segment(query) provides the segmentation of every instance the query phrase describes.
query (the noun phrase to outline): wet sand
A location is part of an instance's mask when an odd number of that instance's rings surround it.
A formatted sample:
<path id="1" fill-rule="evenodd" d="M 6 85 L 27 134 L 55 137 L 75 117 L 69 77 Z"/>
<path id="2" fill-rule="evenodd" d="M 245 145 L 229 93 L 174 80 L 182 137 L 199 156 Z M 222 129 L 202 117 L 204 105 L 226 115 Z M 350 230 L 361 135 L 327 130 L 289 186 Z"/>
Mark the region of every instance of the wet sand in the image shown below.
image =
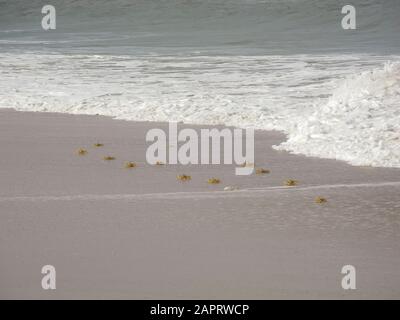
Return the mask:
<path id="1" fill-rule="evenodd" d="M 236 176 L 233 165 L 151 166 L 145 163 L 146 133 L 150 128 L 168 128 L 165 123 L 128 122 L 97 116 L 80 116 L 43 113 L 22 113 L 9 110 L 0 110 L 0 299 L 72 299 L 104 298 L 119 299 L 262 299 L 333 298 L 342 299 L 365 298 L 400 298 L 400 170 L 350 166 L 342 162 L 292 155 L 274 150 L 270 147 L 286 139 L 280 132 L 256 132 L 256 166 L 271 170 L 269 175 Z M 41 288 L 41 267 L 48 264 L 55 265 L 57 272 L 57 290 L 45 291 Z M 357 272 L 357 290 L 346 291 L 341 288 L 341 267 L 348 264 L 355 265 Z M 184 183 L 176 179 L 177 174 L 191 174 L 192 180 Z M 298 187 L 282 187 L 286 179 L 299 180 Z M 221 178 L 221 184 L 209 185 L 206 180 L 212 177 Z M 131 169 L 123 168 L 126 161 L 135 161 L 138 167 Z M 237 186 L 240 190 L 231 192 L 223 191 L 225 186 Z M 84 147 L 89 154 L 79 157 L 75 151 Z M 319 196 L 326 198 L 328 203 L 316 204 L 314 200 Z M 116 156 L 114 161 L 104 161 L 103 156 Z M 103 143 L 104 147 L 94 148 L 93 143 Z M 205 127 L 189 126 L 197 129 Z"/>

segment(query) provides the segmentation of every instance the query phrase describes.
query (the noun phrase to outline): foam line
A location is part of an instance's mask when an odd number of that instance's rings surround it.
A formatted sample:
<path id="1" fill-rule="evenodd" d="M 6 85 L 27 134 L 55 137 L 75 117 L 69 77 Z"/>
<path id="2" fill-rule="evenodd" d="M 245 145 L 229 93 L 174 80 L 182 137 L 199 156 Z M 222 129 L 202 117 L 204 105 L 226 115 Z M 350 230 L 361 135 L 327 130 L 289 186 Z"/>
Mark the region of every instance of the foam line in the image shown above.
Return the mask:
<path id="1" fill-rule="evenodd" d="M 40 202 L 63 201 L 93 201 L 104 200 L 108 201 L 131 200 L 165 200 L 188 199 L 197 198 L 195 199 L 211 198 L 254 197 L 270 192 L 297 192 L 313 190 L 321 190 L 347 188 L 353 189 L 358 188 L 400 187 L 400 181 L 398 182 L 361 183 L 357 184 L 339 184 L 315 185 L 300 187 L 284 187 L 280 186 L 260 188 L 251 188 L 233 191 L 218 191 L 196 192 L 155 193 L 139 194 L 97 194 L 75 195 L 61 195 L 43 196 L 45 195 L 27 196 L 0 197 L 0 202 Z"/>

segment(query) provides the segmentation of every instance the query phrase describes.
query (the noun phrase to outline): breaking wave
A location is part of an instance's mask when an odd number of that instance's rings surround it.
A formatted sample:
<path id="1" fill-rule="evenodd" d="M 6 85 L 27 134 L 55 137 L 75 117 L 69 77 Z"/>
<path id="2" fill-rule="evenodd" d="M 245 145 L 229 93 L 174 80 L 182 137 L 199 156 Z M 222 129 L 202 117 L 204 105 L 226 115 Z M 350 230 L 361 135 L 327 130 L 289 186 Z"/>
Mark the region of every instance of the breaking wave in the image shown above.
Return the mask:
<path id="1" fill-rule="evenodd" d="M 284 149 L 292 152 L 313 156 L 343 160 L 355 165 L 366 165 L 388 167 L 400 167 L 400 62 L 395 63 L 388 63 L 382 68 L 364 72 L 359 75 L 349 77 L 335 90 L 327 103 L 316 107 L 313 113 L 288 130 L 289 137 L 288 141 L 280 145 L 277 149 Z"/>

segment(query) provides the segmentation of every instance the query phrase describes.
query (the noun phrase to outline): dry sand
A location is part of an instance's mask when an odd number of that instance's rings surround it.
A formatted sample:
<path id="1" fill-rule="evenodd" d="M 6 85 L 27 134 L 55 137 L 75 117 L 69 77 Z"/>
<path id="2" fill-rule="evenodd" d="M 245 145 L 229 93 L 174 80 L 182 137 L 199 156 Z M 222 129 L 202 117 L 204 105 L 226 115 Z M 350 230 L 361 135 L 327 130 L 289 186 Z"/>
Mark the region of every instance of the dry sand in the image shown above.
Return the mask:
<path id="1" fill-rule="evenodd" d="M 79 116 L 44 113 L 21 113 L 10 110 L 1 110 L 0 119 L 0 299 L 112 298 L 195 299 L 340 298 L 400 298 L 400 170 L 349 166 L 342 162 L 297 156 L 275 151 L 270 147 L 284 140 L 283 134 L 272 132 L 256 132 L 256 165 L 272 171 L 267 175 L 234 176 L 234 166 L 150 166 L 145 163 L 145 133 L 151 128 L 167 128 L 167 124 L 126 122 L 95 116 Z M 357 272 L 357 290 L 347 292 L 341 288 L 341 267 L 348 264 L 355 265 Z M 57 272 L 57 290 L 45 291 L 41 288 L 41 267 L 48 264 L 55 265 Z M 280 188 L 286 179 L 297 179 L 300 185 L 293 188 Z M 176 174 L 191 174 L 192 181 L 184 183 L 177 181 Z M 215 176 L 223 182 L 218 185 L 208 185 L 206 180 Z M 237 185 L 241 190 L 230 192 L 222 191 L 226 185 Z M 124 161 L 135 161 L 138 168 L 124 169 Z M 321 195 L 329 200 L 324 204 L 315 204 L 314 198 Z M 79 147 L 89 150 L 86 156 L 75 155 Z M 101 159 L 109 154 L 117 159 L 107 162 Z M 105 147 L 92 147 L 97 142 L 103 143 Z"/>

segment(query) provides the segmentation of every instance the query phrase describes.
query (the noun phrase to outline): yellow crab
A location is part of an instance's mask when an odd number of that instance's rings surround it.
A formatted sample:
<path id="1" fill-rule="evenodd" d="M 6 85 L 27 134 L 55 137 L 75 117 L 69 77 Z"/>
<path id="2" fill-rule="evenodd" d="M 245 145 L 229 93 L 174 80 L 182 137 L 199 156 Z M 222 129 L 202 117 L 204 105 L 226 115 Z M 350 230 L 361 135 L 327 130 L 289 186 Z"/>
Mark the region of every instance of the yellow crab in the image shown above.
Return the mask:
<path id="1" fill-rule="evenodd" d="M 183 181 L 189 181 L 191 180 L 191 176 L 184 174 L 180 175 L 178 175 L 177 178 L 178 180 Z"/>
<path id="2" fill-rule="evenodd" d="M 82 149 L 78 149 L 77 154 L 83 156 L 81 155 L 86 155 L 88 153 L 87 150 L 80 148 Z"/>
<path id="3" fill-rule="evenodd" d="M 270 172 L 270 170 L 265 169 L 261 168 L 257 168 L 259 169 L 256 169 L 256 174 L 269 174 Z"/>
<path id="4" fill-rule="evenodd" d="M 327 199 L 322 197 L 318 197 L 315 199 L 315 203 L 322 204 L 327 202 Z"/>
<path id="5" fill-rule="evenodd" d="M 127 169 L 131 168 L 135 168 L 137 166 L 136 163 L 132 162 L 126 162 L 125 164 L 125 168 L 129 168 Z"/>
<path id="6" fill-rule="evenodd" d="M 285 185 L 288 186 L 295 186 L 299 183 L 298 182 L 297 180 L 289 179 L 285 181 Z"/>

